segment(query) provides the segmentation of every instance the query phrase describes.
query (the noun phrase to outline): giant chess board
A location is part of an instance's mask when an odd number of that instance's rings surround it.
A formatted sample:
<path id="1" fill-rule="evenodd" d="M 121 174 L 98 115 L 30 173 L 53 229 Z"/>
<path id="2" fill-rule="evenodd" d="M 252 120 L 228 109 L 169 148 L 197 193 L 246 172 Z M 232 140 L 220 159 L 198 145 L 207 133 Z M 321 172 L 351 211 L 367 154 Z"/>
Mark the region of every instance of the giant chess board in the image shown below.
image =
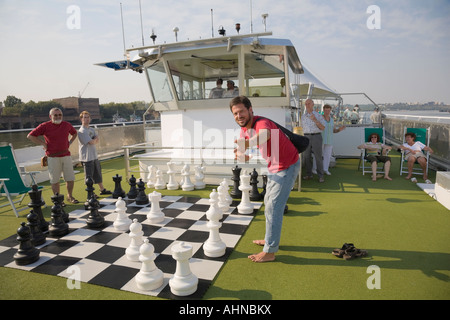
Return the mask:
<path id="1" fill-rule="evenodd" d="M 13 257 L 19 246 L 16 233 L 0 242 L 0 266 L 19 269 L 73 279 L 74 270 L 78 270 L 82 282 L 148 295 L 171 299 L 198 299 L 202 298 L 252 220 L 262 203 L 253 201 L 254 213 L 243 215 L 236 212 L 239 202 L 233 201 L 228 211 L 224 213 L 220 230 L 220 237 L 226 245 L 226 251 L 223 256 L 216 258 L 207 257 L 203 251 L 203 245 L 209 236 L 206 213 L 210 206 L 209 199 L 177 196 L 163 196 L 159 205 L 165 216 L 164 221 L 160 223 L 149 223 L 147 217 L 151 205 L 137 205 L 134 200 L 123 199 L 127 202 L 127 213 L 130 219 L 137 219 L 141 224 L 144 235 L 154 247 L 156 256 L 155 264 L 164 274 L 163 285 L 155 290 L 147 291 L 140 290 L 136 284 L 135 277 L 142 266 L 141 262 L 128 261 L 124 251 L 130 244 L 129 231 L 124 232 L 116 230 L 113 225 L 117 215 L 115 203 L 117 199 L 109 198 L 101 199 L 99 213 L 105 217 L 105 225 L 98 229 L 88 228 L 86 222 L 89 215 L 89 210 L 75 210 L 69 213 L 69 233 L 61 237 L 47 237 L 44 244 L 36 247 L 40 250 L 40 259 L 29 265 L 20 266 L 16 264 Z M 168 282 L 176 270 L 176 262 L 171 255 L 171 247 L 181 241 L 193 246 L 193 255 L 189 262 L 192 273 L 198 277 L 198 288 L 191 296 L 179 297 L 171 293 Z"/>

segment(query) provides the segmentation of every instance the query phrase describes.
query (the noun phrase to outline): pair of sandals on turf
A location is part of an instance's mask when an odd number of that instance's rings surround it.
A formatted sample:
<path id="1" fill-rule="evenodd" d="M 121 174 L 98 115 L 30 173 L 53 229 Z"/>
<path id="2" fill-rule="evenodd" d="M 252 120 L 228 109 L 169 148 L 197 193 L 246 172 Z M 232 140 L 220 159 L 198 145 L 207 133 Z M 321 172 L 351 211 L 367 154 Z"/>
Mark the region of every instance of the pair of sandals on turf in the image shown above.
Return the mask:
<path id="1" fill-rule="evenodd" d="M 364 250 L 353 247 L 355 246 L 351 243 L 344 243 L 344 245 L 339 249 L 334 249 L 331 253 L 337 257 L 342 258 L 346 260 L 348 260 L 359 257 L 363 257 L 367 256 L 368 252 L 367 250 Z"/>

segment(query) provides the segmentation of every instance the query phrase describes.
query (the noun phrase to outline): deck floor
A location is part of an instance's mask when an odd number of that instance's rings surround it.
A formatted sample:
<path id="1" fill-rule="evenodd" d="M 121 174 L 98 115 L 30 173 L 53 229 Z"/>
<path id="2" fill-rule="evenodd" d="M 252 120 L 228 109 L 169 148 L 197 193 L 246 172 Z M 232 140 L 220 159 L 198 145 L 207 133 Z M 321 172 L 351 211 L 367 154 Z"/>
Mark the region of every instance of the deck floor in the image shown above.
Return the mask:
<path id="1" fill-rule="evenodd" d="M 324 183 L 318 183 L 317 179 L 302 182 L 302 192 L 292 191 L 288 204 L 289 210 L 284 217 L 280 250 L 274 262 L 258 264 L 252 262 L 246 257 L 261 250 L 251 240 L 264 238 L 265 222 L 263 210 L 259 212 L 206 293 L 203 299 L 252 300 L 338 300 L 345 299 L 366 300 L 429 299 L 446 300 L 450 298 L 450 219 L 449 210 L 429 196 L 416 185 L 399 176 L 399 155 L 393 152 L 392 181 L 381 179 L 372 183 L 370 176 L 357 170 L 358 159 L 339 159 Z M 44 275 L 1 267 L 0 272 L 1 285 L 0 299 L 157 299 L 152 297 L 116 290 L 95 285 L 83 284 L 81 289 L 68 290 L 65 278 Z M 25 219 L 29 210 L 21 211 L 19 220 L 9 207 L 0 208 L 0 240 L 11 236 Z M 114 188 L 113 175 L 124 175 L 124 158 L 102 161 L 105 186 L 110 189 Z M 358 248 L 369 250 L 368 257 L 346 260 L 332 256 L 331 251 L 335 248 L 339 248 L 345 243 L 352 243 Z M 83 170 L 76 175 L 74 196 L 84 203 L 86 195 Z M 181 191 L 160 191 L 165 195 L 178 195 L 208 197 L 211 189 L 218 186 L 208 186 L 203 190 L 189 192 Z M 44 183 L 44 199 L 49 205 L 51 192 L 48 183 Z M 80 205 L 67 205 L 66 211 L 78 209 Z M 50 219 L 50 206 L 43 210 L 46 218 Z M 433 182 L 436 174 L 430 171 L 430 178 Z M 1 198 L 0 205 L 6 202 L 5 198 Z M 64 183 L 60 190 L 66 191 Z"/>

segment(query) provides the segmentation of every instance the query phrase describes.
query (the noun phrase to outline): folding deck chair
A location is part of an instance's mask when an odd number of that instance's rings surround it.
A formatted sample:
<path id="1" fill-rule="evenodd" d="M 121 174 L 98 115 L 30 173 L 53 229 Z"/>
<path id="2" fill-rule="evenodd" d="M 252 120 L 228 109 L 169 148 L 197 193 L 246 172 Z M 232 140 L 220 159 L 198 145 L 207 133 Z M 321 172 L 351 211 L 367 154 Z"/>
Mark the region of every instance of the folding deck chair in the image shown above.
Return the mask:
<path id="1" fill-rule="evenodd" d="M 385 132 L 384 128 L 364 128 L 364 132 L 361 136 L 361 144 L 363 144 L 367 142 L 369 142 L 369 138 L 373 133 L 377 133 L 380 137 L 380 142 L 385 145 Z M 361 149 L 361 154 L 358 167 L 358 170 L 362 169 L 363 176 L 366 173 L 372 173 L 372 169 L 371 166 L 366 159 L 366 149 Z M 379 174 L 384 174 L 384 163 L 378 162 L 377 167 L 376 173 Z"/>
<path id="2" fill-rule="evenodd" d="M 409 128 L 405 127 L 404 129 L 403 140 L 402 144 L 406 143 L 405 138 L 405 134 L 409 132 L 416 134 L 415 142 L 419 141 L 428 147 L 430 143 L 430 128 Z M 408 173 L 408 167 L 407 162 L 405 159 L 405 152 L 403 149 L 401 152 L 400 175 L 404 173 Z M 413 167 L 412 174 L 423 175 L 424 173 L 420 165 L 416 161 Z M 428 175 L 429 160 L 430 152 L 423 150 L 424 155 L 425 154 L 427 162 L 426 165 L 426 174 Z"/>
<path id="3" fill-rule="evenodd" d="M 21 172 L 21 171 L 17 164 L 13 147 L 11 144 L 0 146 L 0 192 L 1 196 L 7 197 L 9 203 L 1 205 L 0 207 L 11 206 L 17 218 L 19 217 L 18 212 L 26 209 L 29 207 L 19 208 L 21 209 L 16 208 L 15 204 L 21 204 L 26 194 L 31 190 L 31 186 L 36 183 L 34 177 L 37 172 Z M 29 186 L 26 185 L 23 179 L 23 175 L 29 175 L 31 179 L 31 185 Z M 21 197 L 19 199 L 14 201 L 13 198 L 19 196 Z M 40 189 L 43 187 L 37 187 Z"/>

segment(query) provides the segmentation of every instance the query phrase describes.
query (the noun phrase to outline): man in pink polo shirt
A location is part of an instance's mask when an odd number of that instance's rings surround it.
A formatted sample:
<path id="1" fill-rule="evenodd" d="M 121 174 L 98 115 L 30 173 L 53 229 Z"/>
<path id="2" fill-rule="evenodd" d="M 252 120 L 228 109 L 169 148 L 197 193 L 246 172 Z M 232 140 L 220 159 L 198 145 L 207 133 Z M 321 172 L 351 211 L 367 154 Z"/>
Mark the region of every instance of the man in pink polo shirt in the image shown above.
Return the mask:
<path id="1" fill-rule="evenodd" d="M 77 137 L 77 131 L 70 123 L 62 120 L 63 114 L 59 108 L 52 108 L 49 113 L 50 121 L 42 123 L 28 134 L 27 138 L 37 144 L 42 145 L 48 158 L 48 167 L 51 186 L 54 194 L 60 193 L 60 177 L 62 172 L 67 188 L 67 200 L 71 203 L 75 204 L 79 202 L 72 195 L 75 177 L 73 167 L 71 156 L 69 148 L 72 143 Z M 69 141 L 69 134 L 71 137 Z M 40 138 L 42 135 L 44 139 Z"/>
<path id="2" fill-rule="evenodd" d="M 252 106 L 250 100 L 244 96 L 239 96 L 234 98 L 230 102 L 230 108 L 236 122 L 241 128 L 240 138 L 236 142 L 238 146 L 235 150 L 236 158 L 241 161 L 246 161 L 250 158 L 245 153 L 247 149 L 256 146 L 258 147 L 262 157 L 267 161 L 269 174 L 264 201 L 265 207 L 266 229 L 264 240 L 255 240 L 254 243 L 263 246 L 263 251 L 257 254 L 250 255 L 248 258 L 255 262 L 266 262 L 275 260 L 275 254 L 278 250 L 281 236 L 281 232 L 284 210 L 295 181 L 298 175 L 300 167 L 300 162 L 298 152 L 295 147 L 275 123 L 268 119 L 254 116 Z"/>

